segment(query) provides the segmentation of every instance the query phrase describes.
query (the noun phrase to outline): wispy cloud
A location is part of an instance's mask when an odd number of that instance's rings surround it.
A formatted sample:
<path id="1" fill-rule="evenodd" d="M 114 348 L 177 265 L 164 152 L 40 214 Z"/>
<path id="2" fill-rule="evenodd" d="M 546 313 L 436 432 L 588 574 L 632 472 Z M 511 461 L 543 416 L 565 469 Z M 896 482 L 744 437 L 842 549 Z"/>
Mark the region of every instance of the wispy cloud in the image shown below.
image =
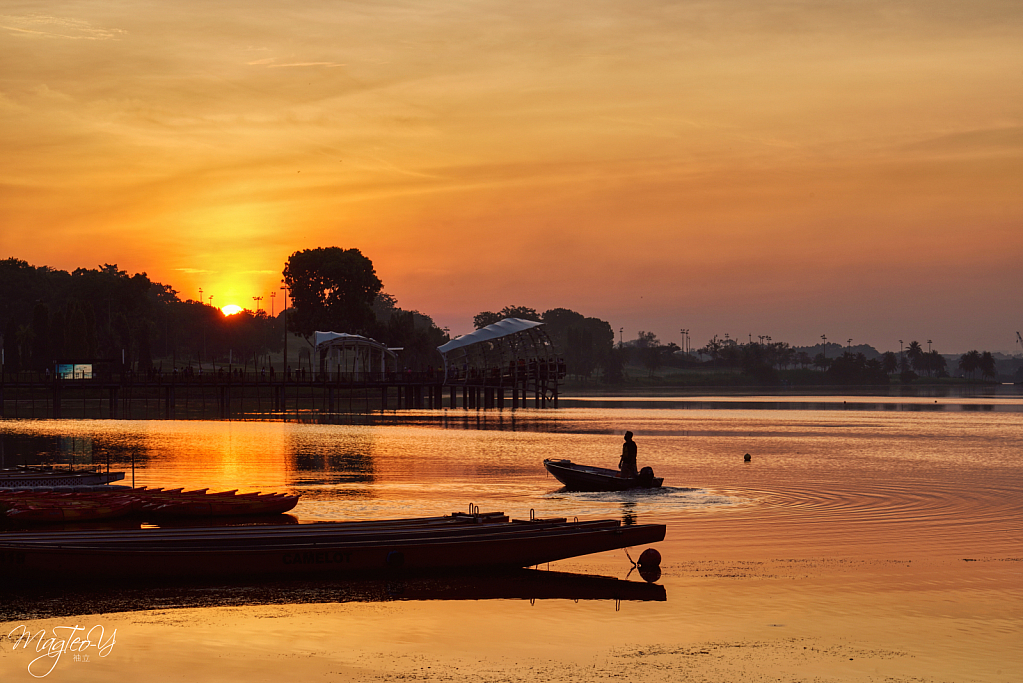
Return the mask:
<path id="1" fill-rule="evenodd" d="M 305 67 L 321 67 L 332 68 L 346 66 L 344 63 L 321 61 L 277 63 L 275 58 L 265 58 L 245 63 L 250 66 L 263 66 L 267 68 L 282 68 Z"/>
<path id="2" fill-rule="evenodd" d="M 0 15 L 0 28 L 15 33 L 34 37 L 76 40 L 107 40 L 114 39 L 127 32 L 121 29 L 97 28 L 86 21 L 76 19 L 43 15 L 16 16 L 8 15 Z"/>
<path id="3" fill-rule="evenodd" d="M 190 268 L 175 268 L 172 270 L 178 271 L 189 274 L 196 274 L 213 273 L 218 272 L 209 270 Z"/>

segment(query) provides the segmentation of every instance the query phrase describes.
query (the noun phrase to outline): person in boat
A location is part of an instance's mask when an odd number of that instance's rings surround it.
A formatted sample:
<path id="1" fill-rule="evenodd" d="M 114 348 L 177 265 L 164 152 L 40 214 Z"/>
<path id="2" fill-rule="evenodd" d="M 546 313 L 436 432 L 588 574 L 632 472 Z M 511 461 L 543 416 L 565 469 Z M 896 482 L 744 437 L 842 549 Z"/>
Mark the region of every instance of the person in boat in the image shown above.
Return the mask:
<path id="1" fill-rule="evenodd" d="M 638 476 L 637 463 L 637 446 L 633 439 L 633 432 L 627 431 L 624 436 L 624 440 L 621 459 L 619 464 L 620 476 L 624 478 L 633 478 Z"/>

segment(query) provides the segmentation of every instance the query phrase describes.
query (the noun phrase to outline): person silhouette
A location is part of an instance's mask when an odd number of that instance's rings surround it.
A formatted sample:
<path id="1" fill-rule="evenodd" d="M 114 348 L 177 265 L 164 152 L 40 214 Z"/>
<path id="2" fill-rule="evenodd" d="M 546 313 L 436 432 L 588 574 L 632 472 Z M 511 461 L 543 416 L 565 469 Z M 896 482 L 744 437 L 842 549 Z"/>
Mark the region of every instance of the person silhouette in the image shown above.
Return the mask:
<path id="1" fill-rule="evenodd" d="M 622 449 L 622 454 L 619 465 L 620 475 L 625 478 L 632 478 L 638 476 L 637 463 L 637 446 L 633 439 L 633 432 L 627 431 L 624 436 L 624 441 Z"/>

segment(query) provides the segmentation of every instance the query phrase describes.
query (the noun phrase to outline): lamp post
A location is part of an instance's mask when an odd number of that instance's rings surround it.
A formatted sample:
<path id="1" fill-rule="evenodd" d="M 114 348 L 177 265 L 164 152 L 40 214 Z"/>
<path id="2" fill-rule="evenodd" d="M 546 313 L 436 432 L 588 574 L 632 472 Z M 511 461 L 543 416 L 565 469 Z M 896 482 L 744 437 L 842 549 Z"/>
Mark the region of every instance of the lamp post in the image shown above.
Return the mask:
<path id="1" fill-rule="evenodd" d="M 288 287 L 285 280 L 280 280 L 283 286 L 279 288 L 284 291 L 284 305 L 282 314 L 284 323 L 284 353 L 282 367 L 282 376 L 285 380 L 287 377 L 287 336 L 288 332 L 287 327 L 287 315 Z"/>
<path id="2" fill-rule="evenodd" d="M 621 349 L 623 346 L 623 332 L 624 328 L 620 326 L 620 341 L 619 348 Z"/>
<path id="3" fill-rule="evenodd" d="M 903 346 L 904 342 L 900 339 L 899 341 L 900 345 L 900 372 L 905 370 L 904 364 L 903 351 Z"/>
<path id="4" fill-rule="evenodd" d="M 269 295 L 271 303 L 271 318 L 275 317 L 274 316 L 274 301 L 276 297 L 277 293 L 274 291 L 269 293 Z"/>
<path id="5" fill-rule="evenodd" d="M 256 302 L 256 312 L 258 313 L 260 309 L 260 303 L 263 298 L 262 296 L 255 296 L 251 298 Z"/>
<path id="6" fill-rule="evenodd" d="M 199 299 L 199 300 L 201 304 L 204 300 L 203 294 L 203 290 L 200 286 L 199 291 L 200 296 Z"/>
<path id="7" fill-rule="evenodd" d="M 826 349 L 827 339 L 826 335 L 821 335 L 821 339 L 823 340 L 823 357 L 826 361 Z"/>

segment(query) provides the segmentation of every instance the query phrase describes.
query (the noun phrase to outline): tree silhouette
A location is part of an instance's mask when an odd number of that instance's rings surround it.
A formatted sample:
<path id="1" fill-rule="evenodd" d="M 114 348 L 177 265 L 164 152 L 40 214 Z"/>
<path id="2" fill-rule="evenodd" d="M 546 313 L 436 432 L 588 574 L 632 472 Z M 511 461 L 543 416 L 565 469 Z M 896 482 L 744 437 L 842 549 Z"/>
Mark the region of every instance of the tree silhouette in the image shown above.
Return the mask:
<path id="1" fill-rule="evenodd" d="M 364 256 L 360 250 L 329 247 L 294 252 L 289 258 L 283 272 L 285 281 L 290 290 L 292 306 L 287 319 L 288 329 L 309 339 L 316 330 L 331 330 L 352 333 L 362 333 L 376 321 L 372 306 L 383 285 L 376 274 L 371 260 Z"/>
<path id="2" fill-rule="evenodd" d="M 535 309 L 523 306 L 506 306 L 498 312 L 483 311 L 474 316 L 474 325 L 475 329 L 479 329 L 495 323 L 506 318 L 518 318 L 537 322 L 541 322 L 542 318 Z"/>
<path id="3" fill-rule="evenodd" d="M 981 371 L 982 377 L 994 379 L 996 376 L 996 362 L 991 352 L 985 351 L 981 355 L 978 361 L 978 367 Z"/>
<path id="4" fill-rule="evenodd" d="M 917 371 L 924 371 L 923 362 L 924 352 L 919 342 L 913 340 L 906 349 L 906 353 L 910 366 Z"/>
<path id="5" fill-rule="evenodd" d="M 973 373 L 980 367 L 981 354 L 976 350 L 971 350 L 960 357 L 958 364 L 958 368 L 972 378 Z"/>
<path id="6" fill-rule="evenodd" d="M 895 373 L 899 368 L 899 363 L 898 356 L 894 352 L 888 351 L 883 354 L 881 361 L 884 372 L 889 375 Z"/>
<path id="7" fill-rule="evenodd" d="M 935 350 L 925 355 L 928 372 L 932 373 L 938 377 L 947 377 L 947 364 L 945 358 Z"/>

